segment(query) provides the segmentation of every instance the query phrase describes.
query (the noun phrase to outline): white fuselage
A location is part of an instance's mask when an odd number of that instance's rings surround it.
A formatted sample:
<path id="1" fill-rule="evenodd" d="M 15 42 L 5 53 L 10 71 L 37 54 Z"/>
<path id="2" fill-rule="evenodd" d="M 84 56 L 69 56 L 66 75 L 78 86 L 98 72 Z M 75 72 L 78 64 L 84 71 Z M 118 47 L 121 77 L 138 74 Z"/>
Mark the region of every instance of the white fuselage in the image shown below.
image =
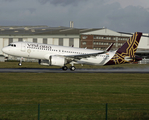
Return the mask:
<path id="1" fill-rule="evenodd" d="M 60 46 L 45 44 L 34 43 L 26 42 L 15 42 L 10 45 L 3 48 L 2 51 L 6 54 L 14 56 L 29 58 L 39 59 L 43 59 L 49 60 L 49 57 L 52 56 L 63 56 L 61 57 L 73 56 L 89 54 L 99 53 L 101 51 L 88 49 L 78 48 L 70 47 Z M 99 65 L 103 65 L 105 64 L 114 56 L 115 52 L 109 52 L 105 54 L 100 54 L 96 56 L 92 56 L 87 58 L 82 58 L 74 62 L 73 60 L 73 62 L 77 64 L 84 64 Z"/>

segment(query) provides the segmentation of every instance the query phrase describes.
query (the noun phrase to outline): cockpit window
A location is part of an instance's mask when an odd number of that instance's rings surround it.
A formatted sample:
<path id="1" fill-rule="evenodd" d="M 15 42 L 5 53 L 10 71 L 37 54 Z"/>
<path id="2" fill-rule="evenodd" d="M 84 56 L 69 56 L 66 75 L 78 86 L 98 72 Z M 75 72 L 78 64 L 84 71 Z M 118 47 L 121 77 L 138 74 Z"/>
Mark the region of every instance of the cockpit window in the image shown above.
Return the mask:
<path id="1" fill-rule="evenodd" d="M 16 47 L 16 44 L 9 44 L 8 46 Z"/>

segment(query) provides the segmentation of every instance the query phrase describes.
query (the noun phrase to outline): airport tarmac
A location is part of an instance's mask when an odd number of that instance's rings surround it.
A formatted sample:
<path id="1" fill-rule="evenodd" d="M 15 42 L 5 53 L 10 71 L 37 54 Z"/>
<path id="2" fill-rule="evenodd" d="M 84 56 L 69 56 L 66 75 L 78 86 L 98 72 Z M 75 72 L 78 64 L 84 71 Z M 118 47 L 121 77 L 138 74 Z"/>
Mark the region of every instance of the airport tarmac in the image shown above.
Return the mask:
<path id="1" fill-rule="evenodd" d="M 62 69 L 58 68 L 48 68 L 50 69 L 42 68 L 0 68 L 0 73 L 149 73 L 149 68 L 131 68 L 133 69 L 127 68 L 119 68 L 103 69 L 88 69 L 88 68 L 86 69 L 82 68 L 84 69 L 79 69 L 81 68 L 74 70 L 76 71 L 72 71 L 68 69 L 67 71 L 63 71 Z"/>

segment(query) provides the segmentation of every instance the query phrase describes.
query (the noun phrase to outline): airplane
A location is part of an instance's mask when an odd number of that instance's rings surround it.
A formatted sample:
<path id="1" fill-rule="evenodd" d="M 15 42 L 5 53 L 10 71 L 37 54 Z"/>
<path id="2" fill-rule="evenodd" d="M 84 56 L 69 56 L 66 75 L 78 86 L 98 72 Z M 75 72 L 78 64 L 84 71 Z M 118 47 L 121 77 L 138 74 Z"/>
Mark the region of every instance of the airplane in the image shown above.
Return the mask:
<path id="1" fill-rule="evenodd" d="M 122 64 L 131 62 L 139 60 L 135 55 L 142 33 L 140 32 L 136 32 L 124 43 L 122 47 L 115 51 L 110 51 L 113 45 L 113 43 L 104 51 L 95 50 L 91 49 L 78 48 L 72 47 L 61 46 L 46 44 L 35 43 L 29 42 L 17 42 L 11 43 L 7 46 L 2 49 L 3 53 L 13 56 L 21 57 L 20 62 L 18 65 L 21 66 L 22 64 L 22 58 L 31 58 L 38 59 L 40 65 L 45 65 L 52 66 L 50 65 L 61 66 L 63 71 L 68 69 L 67 64 L 71 64 L 70 70 L 73 71 L 77 68 L 73 65 L 75 64 L 79 64 L 98 65 L 111 65 Z"/>

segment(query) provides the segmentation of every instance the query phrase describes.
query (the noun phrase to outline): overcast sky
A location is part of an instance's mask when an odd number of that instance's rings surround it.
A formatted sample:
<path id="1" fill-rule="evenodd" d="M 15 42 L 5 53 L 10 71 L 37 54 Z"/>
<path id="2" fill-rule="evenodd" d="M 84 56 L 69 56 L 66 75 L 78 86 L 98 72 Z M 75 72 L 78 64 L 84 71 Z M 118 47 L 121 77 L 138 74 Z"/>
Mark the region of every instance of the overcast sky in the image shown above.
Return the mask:
<path id="1" fill-rule="evenodd" d="M 105 27 L 112 30 L 116 31 L 125 32 L 134 32 L 138 31 L 140 32 L 149 33 L 149 0 L 0 0 L 0 26 L 24 26 L 29 25 L 33 26 L 38 25 L 45 25 L 53 27 L 64 26 L 69 27 L 69 21 L 74 21 L 74 27 L 77 28 L 100 28 Z"/>

